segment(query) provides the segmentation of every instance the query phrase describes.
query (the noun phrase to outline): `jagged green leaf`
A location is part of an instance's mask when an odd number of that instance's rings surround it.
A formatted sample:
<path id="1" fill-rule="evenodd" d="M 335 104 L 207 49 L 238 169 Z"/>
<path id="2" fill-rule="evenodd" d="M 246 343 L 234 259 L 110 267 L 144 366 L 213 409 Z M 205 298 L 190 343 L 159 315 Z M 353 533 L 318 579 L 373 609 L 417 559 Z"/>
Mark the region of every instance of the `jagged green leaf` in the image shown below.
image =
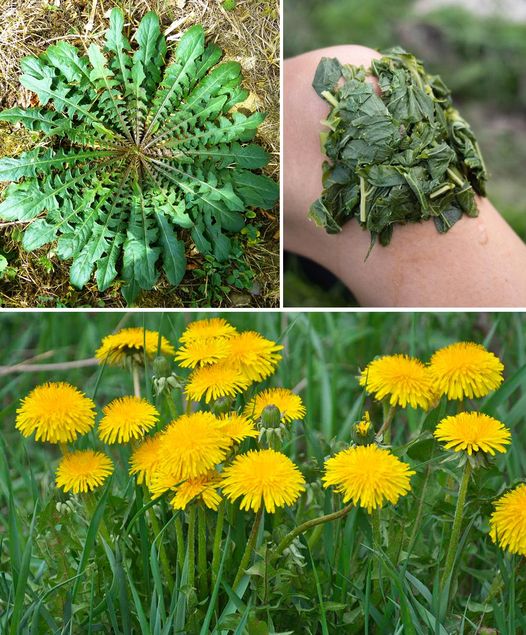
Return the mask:
<path id="1" fill-rule="evenodd" d="M 177 238 L 173 228 L 167 219 L 161 214 L 157 214 L 157 221 L 159 228 L 159 234 L 165 270 L 169 282 L 175 286 L 179 285 L 184 276 L 186 269 L 186 261 L 184 243 Z"/>

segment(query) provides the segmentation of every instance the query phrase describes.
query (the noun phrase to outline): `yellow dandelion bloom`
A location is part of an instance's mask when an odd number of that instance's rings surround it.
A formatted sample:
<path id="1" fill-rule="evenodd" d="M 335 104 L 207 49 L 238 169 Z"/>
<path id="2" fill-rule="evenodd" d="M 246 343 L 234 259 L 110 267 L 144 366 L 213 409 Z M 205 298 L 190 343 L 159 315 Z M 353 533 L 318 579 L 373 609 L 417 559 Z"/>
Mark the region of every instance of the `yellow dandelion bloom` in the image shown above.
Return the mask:
<path id="1" fill-rule="evenodd" d="M 282 420 L 286 422 L 303 419 L 306 413 L 301 397 L 292 392 L 291 390 L 283 388 L 270 388 L 259 393 L 246 405 L 244 414 L 256 420 L 260 418 L 265 407 L 272 405 L 276 406 L 280 412 Z"/>
<path id="2" fill-rule="evenodd" d="M 36 387 L 23 399 L 17 411 L 16 427 L 24 437 L 28 437 L 35 433 L 35 440 L 53 443 L 65 443 L 73 441 L 80 435 L 87 433 L 93 428 L 95 420 L 95 404 L 74 386 L 63 382 L 53 382 L 44 384 Z"/>
<path id="3" fill-rule="evenodd" d="M 99 423 L 98 434 L 102 441 L 109 444 L 120 443 L 126 443 L 133 439 L 141 439 L 147 431 L 154 427 L 159 418 L 159 414 L 155 407 L 144 399 L 134 396 L 126 396 L 114 400 L 103 408 L 104 415 Z"/>
<path id="4" fill-rule="evenodd" d="M 511 433 L 501 422 L 485 414 L 477 412 L 464 412 L 444 418 L 438 425 L 434 432 L 434 436 L 440 441 L 444 442 L 446 448 L 459 452 L 466 451 L 470 456 L 474 452 L 482 451 L 493 455 L 497 452 L 506 452 L 505 445 L 511 444 Z"/>
<path id="5" fill-rule="evenodd" d="M 219 422 L 222 432 L 234 442 L 239 443 L 246 438 L 254 438 L 258 437 L 258 431 L 255 427 L 254 422 L 249 419 L 248 418 L 236 413 L 232 413 L 220 419 Z"/>
<path id="6" fill-rule="evenodd" d="M 175 475 L 168 469 L 164 467 L 158 462 L 152 469 L 149 481 L 147 482 L 147 486 L 153 499 L 160 497 L 168 491 L 175 488 L 182 483 L 184 479 L 182 479 L 176 475 Z"/>
<path id="7" fill-rule="evenodd" d="M 430 360 L 429 371 L 433 380 L 436 390 L 441 394 L 447 395 L 448 399 L 458 399 L 483 397 L 500 386 L 503 380 L 503 365 L 499 358 L 479 344 L 468 342 L 459 342 L 436 351 Z"/>
<path id="8" fill-rule="evenodd" d="M 257 512 L 263 503 L 265 510 L 269 513 L 274 513 L 276 508 L 293 505 L 305 488 L 305 481 L 297 466 L 285 455 L 270 449 L 256 451 L 250 451 L 245 454 L 237 456 L 231 465 L 223 469 L 221 485 L 223 492 L 228 499 L 232 501 L 242 497 L 240 508 Z"/>
<path id="9" fill-rule="evenodd" d="M 161 337 L 159 343 L 159 333 L 155 331 L 146 330 L 140 326 L 122 329 L 116 333 L 104 337 L 99 348 L 95 353 L 95 357 L 102 363 L 114 366 L 123 366 L 129 358 L 133 358 L 135 363 L 142 364 L 145 356 L 151 360 L 159 353 L 173 358 L 176 352 L 174 348 L 165 337 Z"/>
<path id="10" fill-rule="evenodd" d="M 129 475 L 136 475 L 138 484 L 144 483 L 149 486 L 154 471 L 158 465 L 159 461 L 159 449 L 161 438 L 161 433 L 154 436 L 146 438 L 131 454 Z"/>
<path id="11" fill-rule="evenodd" d="M 202 475 L 224 460 L 227 451 L 231 445 L 231 439 L 225 435 L 217 418 L 209 412 L 197 412 L 189 415 L 183 415 L 169 424 L 162 434 L 159 452 L 160 460 L 159 464 L 160 470 L 170 474 L 173 478 L 175 483 Z"/>
<path id="12" fill-rule="evenodd" d="M 222 318 L 210 318 L 212 319 L 198 320 L 190 323 L 183 333 L 179 341 L 184 344 L 200 339 L 217 338 L 229 338 L 237 333 L 236 329 Z"/>
<path id="13" fill-rule="evenodd" d="M 224 362 L 220 362 L 210 366 L 203 366 L 194 370 L 189 377 L 188 382 L 185 388 L 185 394 L 194 401 L 199 401 L 204 395 L 206 403 L 224 396 L 234 397 L 237 394 L 242 392 L 248 388 L 251 382 L 236 368 Z"/>
<path id="14" fill-rule="evenodd" d="M 414 408 L 420 407 L 425 410 L 429 408 L 435 397 L 431 377 L 427 368 L 420 360 L 401 354 L 380 357 L 370 362 L 362 372 L 359 381 L 360 385 L 366 388 L 367 392 L 374 394 L 378 401 L 388 397 L 391 406 L 399 405 L 404 408 L 408 405 Z"/>
<path id="15" fill-rule="evenodd" d="M 188 504 L 197 498 L 200 498 L 208 508 L 216 511 L 222 499 L 217 490 L 219 486 L 220 477 L 216 471 L 212 471 L 202 476 L 187 480 L 175 488 L 175 495 L 169 502 L 175 510 L 185 510 Z"/>
<path id="16" fill-rule="evenodd" d="M 334 486 L 336 492 L 342 494 L 344 503 L 351 501 L 354 505 L 363 507 L 370 513 L 375 509 L 383 506 L 386 501 L 395 504 L 401 496 L 406 495 L 410 490 L 410 476 L 414 474 L 409 465 L 403 462 L 389 451 L 374 445 L 354 446 L 340 452 L 325 462 L 325 473 L 322 480 L 324 487 Z"/>
<path id="17" fill-rule="evenodd" d="M 113 470 L 113 464 L 109 457 L 103 453 L 90 450 L 77 451 L 66 454 L 61 460 L 56 473 L 56 484 L 66 492 L 71 491 L 75 494 L 88 492 L 102 485 L 108 476 L 112 474 Z"/>
<path id="18" fill-rule="evenodd" d="M 189 341 L 177 351 L 175 359 L 181 367 L 185 367 L 194 368 L 198 366 L 213 364 L 227 357 L 229 351 L 228 342 L 225 338 L 204 338 Z"/>
<path id="19" fill-rule="evenodd" d="M 251 382 L 264 380 L 275 372 L 276 367 L 282 357 L 279 351 L 283 349 L 283 346 L 265 338 L 257 332 L 251 331 L 245 331 L 234 336 L 228 340 L 229 351 L 227 362 L 231 365 L 239 369 L 242 374 Z"/>
<path id="20" fill-rule="evenodd" d="M 499 498 L 495 504 L 495 510 L 490 519 L 490 534 L 493 541 L 499 544 L 501 548 L 506 549 L 512 553 L 520 554 L 526 557 L 526 484 L 522 483 L 513 490 L 508 492 Z"/>

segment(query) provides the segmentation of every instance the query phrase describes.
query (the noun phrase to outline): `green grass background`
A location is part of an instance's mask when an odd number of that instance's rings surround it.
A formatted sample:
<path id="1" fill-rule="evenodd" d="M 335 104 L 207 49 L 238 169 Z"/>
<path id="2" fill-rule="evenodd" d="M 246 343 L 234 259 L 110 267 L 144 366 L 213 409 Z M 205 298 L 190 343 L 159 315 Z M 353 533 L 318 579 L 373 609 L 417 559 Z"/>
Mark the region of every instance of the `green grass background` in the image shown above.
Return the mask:
<path id="1" fill-rule="evenodd" d="M 466 521 L 471 531 L 462 546 L 459 576 L 451 613 L 440 619 L 440 597 L 437 580 L 438 564 L 443 558 L 454 507 L 457 470 L 452 464 L 441 469 L 429 454 L 429 441 L 412 449 L 408 456 L 417 473 L 413 480 L 414 491 L 386 512 L 391 536 L 408 537 L 416 513 L 417 497 L 428 464 L 434 466 L 413 556 L 407 562 L 404 576 L 404 551 L 398 567 L 389 566 L 387 556 L 381 555 L 384 576 L 380 599 L 371 592 L 375 560 L 366 544 L 369 527 L 366 513 L 352 511 L 344 522 L 325 526 L 315 545 L 305 541 L 304 567 L 273 586 L 272 602 L 254 615 L 253 605 L 263 605 L 255 590 L 246 592 L 242 602 L 230 605 L 229 632 L 254 635 L 274 632 L 315 633 L 474 633 L 478 627 L 493 628 L 509 635 L 526 632 L 525 563 L 501 553 L 489 540 L 487 522 L 492 500 L 511 484 L 523 479 L 526 473 L 526 317 L 520 313 L 271 313 L 249 314 L 239 313 L 223 316 L 240 329 L 254 329 L 285 344 L 284 359 L 271 383 L 298 389 L 307 407 L 307 417 L 286 450 L 300 465 L 309 480 L 318 480 L 322 458 L 349 443 L 351 426 L 360 416 L 365 404 L 355 376 L 376 355 L 402 352 L 428 359 L 434 350 L 457 340 L 482 341 L 504 361 L 506 382 L 501 390 L 473 404 L 501 419 L 513 432 L 513 449 L 497 458 L 495 468 L 480 473 L 469 491 Z M 40 536 L 46 521 L 37 516 L 32 533 L 30 527 L 36 501 L 48 516 L 53 513 L 57 502 L 69 499 L 54 489 L 53 474 L 59 455 L 55 448 L 24 440 L 14 429 L 15 412 L 20 398 L 42 381 L 67 380 L 92 395 L 99 380 L 96 399 L 99 406 L 133 389 L 127 372 L 113 369 L 86 368 L 52 373 L 5 374 L 0 385 L 0 633 L 7 633 L 6 618 L 17 605 L 20 619 L 31 620 L 40 601 L 41 627 L 31 633 L 117 633 L 166 634 L 174 632 L 177 617 L 171 611 L 172 606 L 184 607 L 187 597 L 183 591 L 161 601 L 162 594 L 156 551 L 143 545 L 133 557 L 144 562 L 152 592 L 145 602 L 137 602 L 130 586 L 125 552 L 95 552 L 97 559 L 81 576 L 84 603 L 67 603 L 72 581 L 49 592 L 45 554 L 58 558 L 64 551 L 77 562 L 82 555 L 64 534 L 61 539 Z M 142 326 L 159 330 L 175 344 L 187 321 L 211 314 L 151 313 L 13 313 L 0 315 L 0 366 L 12 365 L 51 352 L 41 363 L 91 358 L 102 337 L 120 326 Z M 422 427 L 431 429 L 437 421 L 409 408 L 394 419 L 394 446 L 404 443 Z M 339 501 L 312 486 L 310 504 L 282 515 L 287 524 L 306 516 L 339 508 Z M 491 601 L 485 601 L 499 569 L 504 573 L 504 586 Z M 250 516 L 239 514 L 232 530 L 240 541 Z M 126 512 L 129 500 L 109 499 L 117 519 Z M 92 626 L 79 627 L 75 615 L 93 611 Z M 379 406 L 367 400 L 375 423 L 382 417 Z M 55 630 L 53 624 L 67 624 L 70 613 L 74 627 Z M 208 632 L 217 633 L 215 613 Z M 146 607 L 142 627 L 138 606 Z M 53 583 L 60 586 L 65 580 L 58 575 Z"/>
<path id="2" fill-rule="evenodd" d="M 493 2 L 497 9 L 496 17 L 480 17 L 457 6 L 449 6 L 426 13 L 419 13 L 415 10 L 416 0 L 399 0 L 393 3 L 381 0 L 284 0 L 284 56 L 288 57 L 318 48 L 338 44 L 359 44 L 379 49 L 400 45 L 422 58 L 429 72 L 440 74 L 452 92 L 455 103 L 476 133 L 489 171 L 488 195 L 496 207 L 522 238 L 526 241 L 526 206 L 523 188 L 523 167 L 526 163 L 526 99 L 524 61 L 526 57 L 526 23 L 516 22 L 498 12 L 498 2 Z M 285 275 L 285 297 L 287 306 L 354 306 L 355 302 L 343 285 L 305 266 L 304 261 L 289 255 Z"/>

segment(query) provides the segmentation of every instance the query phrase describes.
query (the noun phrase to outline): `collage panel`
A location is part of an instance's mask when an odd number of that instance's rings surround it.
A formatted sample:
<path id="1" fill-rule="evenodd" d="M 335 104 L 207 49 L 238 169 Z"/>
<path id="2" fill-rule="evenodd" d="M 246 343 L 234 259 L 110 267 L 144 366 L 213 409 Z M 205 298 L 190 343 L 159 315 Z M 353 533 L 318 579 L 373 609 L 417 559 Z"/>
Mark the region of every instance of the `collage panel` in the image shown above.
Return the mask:
<path id="1" fill-rule="evenodd" d="M 526 553 L 525 357 L 526 319 L 523 313 L 199 313 L 10 313 L 0 315 L 2 433 L 0 447 L 0 632 L 5 633 L 186 633 L 190 634 L 329 633 L 522 633 L 526 618 L 524 557 Z"/>
<path id="2" fill-rule="evenodd" d="M 6 1 L 0 24 L 0 297 L 2 307 L 93 308 L 146 307 L 279 307 L 279 247 L 280 25 L 278 1 L 137 0 L 133 3 L 96 0 Z"/>
<path id="3" fill-rule="evenodd" d="M 397 2 L 346 0 L 284 0 L 283 33 L 283 98 L 284 304 L 288 307 L 524 307 L 526 303 L 526 211 L 521 191 L 526 128 L 526 106 L 523 87 L 523 69 L 526 56 L 526 19 L 523 2 L 492 1 L 404 0 Z"/>
<path id="4" fill-rule="evenodd" d="M 526 4 L 513 0 L 29 0 L 0 1 L 0 635 L 483 635 L 526 634 L 526 221 L 522 192 L 526 139 Z"/>

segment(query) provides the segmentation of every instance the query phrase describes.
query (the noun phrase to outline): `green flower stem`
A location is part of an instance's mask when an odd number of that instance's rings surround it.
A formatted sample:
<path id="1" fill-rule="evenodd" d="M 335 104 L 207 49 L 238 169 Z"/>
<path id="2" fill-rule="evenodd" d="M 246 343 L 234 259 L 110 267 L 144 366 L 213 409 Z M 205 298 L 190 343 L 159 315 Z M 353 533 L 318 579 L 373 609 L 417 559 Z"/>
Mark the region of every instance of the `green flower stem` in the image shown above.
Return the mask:
<path id="1" fill-rule="evenodd" d="M 206 511 L 203 504 L 199 502 L 198 509 L 198 576 L 199 594 L 201 599 L 205 598 L 208 593 L 207 564 L 207 553 L 206 530 Z"/>
<path id="2" fill-rule="evenodd" d="M 414 522 L 407 550 L 408 557 L 407 558 L 405 568 L 406 568 L 415 545 L 423 514 L 425 498 L 427 492 L 428 482 L 431 471 L 431 466 L 427 465 L 426 472 L 418 505 L 416 517 Z"/>
<path id="3" fill-rule="evenodd" d="M 370 516 L 372 531 L 372 542 L 374 551 L 378 553 L 374 561 L 377 579 L 377 585 L 375 591 L 380 592 L 381 574 L 381 566 L 379 554 L 382 548 L 381 525 L 381 507 L 373 510 Z M 374 581 L 373 583 L 373 589 L 375 588 Z"/>
<path id="4" fill-rule="evenodd" d="M 396 406 L 390 406 L 384 418 L 384 420 L 380 429 L 376 435 L 377 441 L 383 438 L 383 442 L 387 445 L 391 443 L 391 424 L 393 420 L 396 408 Z"/>
<path id="5" fill-rule="evenodd" d="M 455 557 L 460 535 L 467 492 L 472 469 L 470 461 L 466 460 L 459 490 L 452 529 L 445 564 L 441 585 L 443 590 L 453 571 Z"/>
<path id="6" fill-rule="evenodd" d="M 194 504 L 189 507 L 188 518 L 187 547 L 188 553 L 188 584 L 192 589 L 195 585 L 195 537 L 196 515 L 196 508 Z"/>
<path id="7" fill-rule="evenodd" d="M 235 592 L 249 564 L 252 553 L 254 549 L 258 531 L 261 521 L 263 513 L 263 506 L 261 506 L 257 512 L 248 542 L 242 558 L 232 587 Z"/>
<path id="8" fill-rule="evenodd" d="M 134 396 L 139 397 L 140 399 L 141 395 L 140 374 L 138 365 L 136 364 L 132 364 L 132 376 L 134 392 Z"/>
<path id="9" fill-rule="evenodd" d="M 353 507 L 353 503 L 336 512 L 306 521 L 287 534 L 277 546 L 272 557 L 276 558 L 293 542 L 296 537 L 308 530 L 321 524 L 342 518 L 348 514 Z"/>
<path id="10" fill-rule="evenodd" d="M 188 399 L 187 398 L 185 411 L 187 415 L 190 415 L 192 412 L 192 407 L 193 403 L 191 399 Z"/>
<path id="11" fill-rule="evenodd" d="M 214 538 L 212 562 L 212 588 L 214 587 L 217 579 L 220 565 L 221 555 L 221 545 L 224 522 L 225 510 L 225 503 L 221 502 L 217 511 L 216 524 Z"/>
<path id="12" fill-rule="evenodd" d="M 173 399 L 171 398 L 171 394 L 165 392 L 164 394 L 165 402 L 168 408 L 170 415 L 173 419 L 176 419 L 178 415 Z"/>
<path id="13" fill-rule="evenodd" d="M 159 547 L 159 554 L 161 565 L 166 581 L 169 586 L 170 590 L 173 590 L 174 584 L 173 577 L 170 570 L 169 562 L 164 543 L 163 543 L 162 537 L 158 539 Z M 154 535 L 154 539 L 157 539 L 161 531 L 158 519 L 157 519 L 153 506 L 148 509 L 148 516 Z M 148 488 L 143 483 L 143 494 L 144 502 L 147 503 L 151 500 Z"/>
<path id="14" fill-rule="evenodd" d="M 60 443 L 59 445 L 61 452 L 64 457 L 66 455 L 70 452 L 66 443 Z"/>
<path id="15" fill-rule="evenodd" d="M 84 495 L 84 499 L 90 520 L 93 518 L 97 505 L 97 503 L 94 497 L 92 492 L 88 492 Z M 108 529 L 105 522 L 104 518 L 102 517 L 99 524 L 98 531 L 104 540 L 108 545 L 112 545 L 112 540 Z"/>
<path id="16" fill-rule="evenodd" d="M 174 522 L 176 535 L 177 553 L 177 560 L 180 570 L 182 571 L 184 566 L 185 554 L 185 550 L 182 521 L 180 516 L 177 516 Z"/>

